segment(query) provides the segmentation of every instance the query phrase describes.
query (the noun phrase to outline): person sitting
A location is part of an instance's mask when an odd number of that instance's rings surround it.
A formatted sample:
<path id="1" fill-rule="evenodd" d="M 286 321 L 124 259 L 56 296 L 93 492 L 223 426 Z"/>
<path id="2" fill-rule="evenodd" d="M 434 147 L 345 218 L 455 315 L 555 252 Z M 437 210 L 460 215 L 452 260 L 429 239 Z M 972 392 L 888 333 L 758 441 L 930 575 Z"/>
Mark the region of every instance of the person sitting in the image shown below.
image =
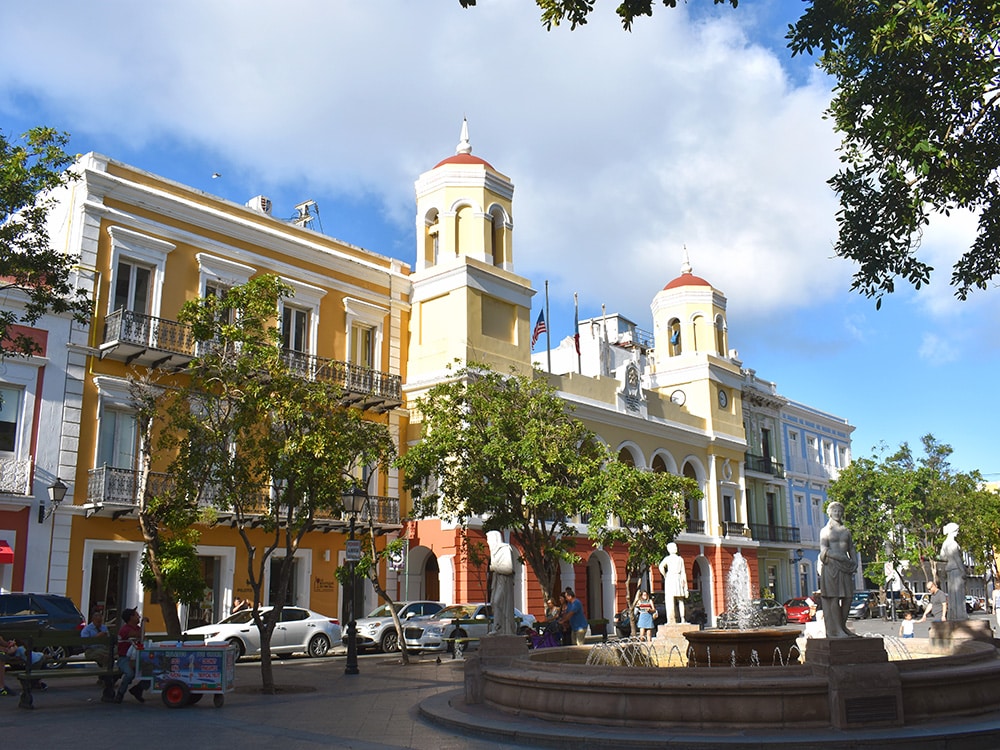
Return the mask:
<path id="1" fill-rule="evenodd" d="M 83 628 L 80 634 L 83 639 L 105 636 L 106 640 L 109 631 L 104 621 L 104 611 L 96 608 L 92 613 L 90 622 Z M 86 658 L 95 662 L 102 668 L 107 668 L 110 663 L 110 650 L 107 642 L 91 644 L 87 646 L 84 653 Z"/>

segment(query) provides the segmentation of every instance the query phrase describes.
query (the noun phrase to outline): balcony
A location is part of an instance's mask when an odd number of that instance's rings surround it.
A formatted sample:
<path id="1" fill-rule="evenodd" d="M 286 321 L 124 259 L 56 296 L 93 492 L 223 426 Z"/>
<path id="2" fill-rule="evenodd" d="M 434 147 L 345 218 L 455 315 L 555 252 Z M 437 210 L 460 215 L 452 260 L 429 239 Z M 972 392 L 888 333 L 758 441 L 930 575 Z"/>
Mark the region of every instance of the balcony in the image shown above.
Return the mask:
<path id="1" fill-rule="evenodd" d="M 31 492 L 32 459 L 26 459 L 20 460 L 11 458 L 1 458 L 0 463 L 0 494 L 28 496 Z"/>
<path id="2" fill-rule="evenodd" d="M 685 522 L 686 526 L 685 530 L 687 533 L 698 534 L 705 534 L 705 521 L 701 520 L 688 518 Z"/>
<path id="3" fill-rule="evenodd" d="M 721 525 L 722 535 L 726 537 L 738 537 L 749 538 L 750 536 L 749 531 L 745 524 L 739 522 L 727 521 L 723 521 Z"/>
<path id="4" fill-rule="evenodd" d="M 839 477 L 839 469 L 832 465 L 821 463 L 818 458 L 814 457 L 809 458 L 795 457 L 788 462 L 788 472 L 798 475 L 803 475 L 810 478 L 832 481 Z"/>
<path id="5" fill-rule="evenodd" d="M 782 526 L 750 523 L 752 537 L 758 541 L 797 543 L 801 541 L 800 529 L 796 527 Z"/>
<path id="6" fill-rule="evenodd" d="M 779 478 L 784 478 L 784 468 L 783 464 L 776 461 L 771 457 L 767 456 L 761 456 L 749 453 L 745 453 L 745 462 L 746 470 Z"/>
<path id="7" fill-rule="evenodd" d="M 343 391 L 342 404 L 381 413 L 402 405 L 402 393 L 400 376 L 352 364 L 319 357 L 286 349 L 283 353 L 283 360 L 290 371 L 305 379 L 332 383 L 340 386 Z"/>
<path id="8" fill-rule="evenodd" d="M 197 344 L 189 327 L 174 321 L 120 309 L 106 317 L 104 335 L 100 348 L 102 358 L 109 357 L 132 364 L 154 368 L 167 367 L 178 369 L 187 365 L 197 354 Z M 401 376 L 347 363 L 287 350 L 282 353 L 282 359 L 291 372 L 306 379 L 336 384 L 344 390 L 341 404 L 380 413 L 396 408 L 402 404 Z"/>
<path id="9" fill-rule="evenodd" d="M 138 511 L 138 471 L 101 466 L 88 472 L 88 484 L 85 508 L 87 516 L 102 515 L 117 518 Z M 400 507 L 398 498 L 371 496 L 369 505 L 358 520 L 366 526 L 370 516 L 378 530 L 400 526 Z M 270 511 L 271 494 L 266 490 L 258 490 L 255 497 L 249 497 L 246 506 L 242 509 L 244 517 L 249 519 L 251 525 L 258 525 Z M 345 514 L 322 510 L 315 513 L 311 529 L 327 532 L 332 531 L 346 532 L 350 521 Z M 236 514 L 233 510 L 217 507 L 213 501 L 217 494 L 210 489 L 201 497 L 202 506 L 215 508 L 217 523 L 228 523 L 234 526 Z M 151 472 L 149 476 L 149 488 L 154 495 L 170 490 L 173 483 L 171 476 L 165 473 Z"/>
<path id="10" fill-rule="evenodd" d="M 122 309 L 118 309 L 106 317 L 103 340 L 100 346 L 101 358 L 110 357 L 132 364 L 156 368 L 166 366 L 183 367 L 196 355 L 195 342 L 189 327 L 178 322 Z"/>

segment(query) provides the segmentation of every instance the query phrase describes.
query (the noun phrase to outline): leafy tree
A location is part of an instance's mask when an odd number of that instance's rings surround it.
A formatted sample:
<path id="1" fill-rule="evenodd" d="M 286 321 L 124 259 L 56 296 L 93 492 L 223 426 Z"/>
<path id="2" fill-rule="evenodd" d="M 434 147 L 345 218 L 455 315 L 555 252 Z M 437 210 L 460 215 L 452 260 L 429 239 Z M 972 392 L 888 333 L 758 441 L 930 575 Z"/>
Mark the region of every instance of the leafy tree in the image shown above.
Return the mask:
<path id="1" fill-rule="evenodd" d="M 198 499 L 185 494 L 183 487 L 173 483 L 154 480 L 153 467 L 158 455 L 158 449 L 175 447 L 171 432 L 161 432 L 163 416 L 171 412 L 175 389 L 157 383 L 154 375 L 148 373 L 142 376 L 129 375 L 130 399 L 136 410 L 136 422 L 140 446 L 136 487 L 138 521 L 145 545 L 142 560 L 141 581 L 145 589 L 156 591 L 168 636 L 179 637 L 182 633 L 177 607 L 178 603 L 190 604 L 200 600 L 204 592 L 205 584 L 198 559 L 197 546 L 200 534 L 193 526 L 199 518 Z"/>
<path id="2" fill-rule="evenodd" d="M 927 581 L 936 576 L 933 561 L 938 557 L 944 523 L 955 521 L 961 526 L 960 541 L 965 551 L 974 555 L 978 565 L 992 564 L 992 550 L 998 540 L 998 504 L 994 494 L 982 489 L 982 479 L 978 472 L 954 473 L 947 460 L 953 449 L 928 434 L 921 438 L 925 455 L 918 460 L 905 442 L 892 454 L 855 459 L 829 487 L 829 498 L 844 503 L 846 516 L 865 564 L 866 577 L 885 584 L 884 564 L 888 562 L 896 569 L 921 570 Z"/>
<path id="3" fill-rule="evenodd" d="M 628 602 L 633 601 L 643 573 L 663 557 L 667 546 L 683 528 L 684 508 L 687 501 L 698 501 L 702 493 L 695 480 L 663 472 L 644 471 L 618 460 L 606 463 L 595 497 L 589 528 L 591 537 L 605 546 L 613 544 L 629 544 L 629 551 L 626 566 Z M 637 633 L 634 608 L 629 607 L 633 633 Z"/>
<path id="4" fill-rule="evenodd" d="M 271 638 L 289 590 L 295 554 L 317 515 L 340 515 L 343 511 L 342 494 L 363 466 L 385 469 L 396 452 L 386 425 L 363 419 L 359 410 L 341 406 L 341 387 L 321 378 L 311 378 L 296 359 L 282 352 L 274 320 L 279 300 L 291 292 L 276 277 L 264 275 L 228 291 L 225 295 L 190 301 L 182 309 L 178 320 L 191 325 L 200 352 L 189 368 L 190 380 L 171 412 L 171 423 L 177 438 L 177 455 L 171 468 L 184 497 L 206 499 L 236 527 L 247 551 L 247 580 L 253 592 L 253 618 L 261 634 L 261 672 L 264 691 L 274 692 L 270 648 Z M 274 609 L 261 614 L 265 581 L 269 568 L 278 578 L 271 581 Z"/>
<path id="5" fill-rule="evenodd" d="M 0 358 L 14 354 L 28 355 L 39 351 L 38 344 L 21 330 L 20 325 L 33 325 L 43 313 L 70 314 L 83 324 L 89 320 L 91 306 L 84 291 L 74 288 L 69 276 L 77 258 L 51 248 L 46 219 L 55 199 L 50 192 L 76 178 L 66 169 L 73 159 L 62 150 L 68 141 L 68 135 L 43 127 L 30 129 L 18 139 L 12 140 L 0 133 L 0 289 L 8 301 L 0 313 Z"/>
<path id="6" fill-rule="evenodd" d="M 566 519 L 587 509 L 595 481 L 608 454 L 589 429 L 567 412 L 567 407 L 541 375 L 500 374 L 485 366 L 471 365 L 458 371 L 453 380 L 435 385 L 415 405 L 423 419 L 421 440 L 399 459 L 417 516 L 437 516 L 466 525 L 471 518 L 482 518 L 484 529 L 509 530 L 540 584 L 543 597 L 548 599 L 557 587 L 560 562 L 576 560 L 572 550 L 575 530 Z"/>
<path id="7" fill-rule="evenodd" d="M 828 181 L 839 197 L 837 254 L 858 264 L 851 288 L 876 300 L 876 308 L 901 278 L 918 289 L 930 281 L 933 268 L 918 255 L 924 230 L 932 216 L 967 208 L 978 216 L 978 232 L 972 244 L 953 265 L 950 282 L 960 300 L 976 289 L 985 289 L 1000 271 L 1000 5 L 972 0 L 897 0 L 883 3 L 848 0 L 807 0 L 803 14 L 786 35 L 792 55 L 819 53 L 818 66 L 834 78 L 834 95 L 828 114 L 842 138 L 840 171 Z M 536 0 L 547 29 L 568 20 L 572 29 L 587 22 L 596 0 Z M 616 8 L 626 30 L 636 18 L 652 15 L 654 0 L 624 0 Z M 475 6 L 475 0 L 459 0 L 464 7 Z M 664 0 L 664 6 L 676 6 L 676 0 Z"/>

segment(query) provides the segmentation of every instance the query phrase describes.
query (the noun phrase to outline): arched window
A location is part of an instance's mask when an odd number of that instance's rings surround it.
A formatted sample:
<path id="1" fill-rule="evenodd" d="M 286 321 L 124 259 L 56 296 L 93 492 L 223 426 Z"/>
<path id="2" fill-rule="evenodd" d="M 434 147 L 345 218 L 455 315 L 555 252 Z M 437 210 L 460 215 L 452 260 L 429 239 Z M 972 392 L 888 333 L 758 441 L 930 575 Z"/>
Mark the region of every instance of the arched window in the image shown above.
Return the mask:
<path id="1" fill-rule="evenodd" d="M 673 317 L 668 324 L 669 338 L 669 348 L 668 350 L 669 356 L 676 356 L 680 354 L 682 350 L 681 332 L 681 328 L 679 319 Z"/>
<path id="2" fill-rule="evenodd" d="M 653 459 L 651 468 L 654 473 L 667 473 L 668 470 L 662 456 L 656 455 Z"/>
<path id="3" fill-rule="evenodd" d="M 426 267 L 431 267 L 437 264 L 439 248 L 439 232 L 440 226 L 439 221 L 439 217 L 437 209 L 431 209 L 425 217 L 425 225 L 424 246 L 423 250 L 424 256 L 424 262 Z"/>
<path id="4" fill-rule="evenodd" d="M 505 232 L 505 219 L 503 211 L 499 206 L 495 206 L 490 209 L 491 225 L 491 246 L 490 250 L 493 265 L 499 267 L 504 266 L 505 254 L 504 246 Z"/>
<path id="5" fill-rule="evenodd" d="M 726 330 L 725 320 L 721 314 L 716 316 L 715 323 L 715 329 L 716 347 L 718 355 L 722 357 L 725 357 L 727 353 Z"/>
<path id="6" fill-rule="evenodd" d="M 636 465 L 635 459 L 631 452 L 628 448 L 622 448 L 619 453 L 618 458 L 620 462 L 629 466 L 635 467 Z"/>

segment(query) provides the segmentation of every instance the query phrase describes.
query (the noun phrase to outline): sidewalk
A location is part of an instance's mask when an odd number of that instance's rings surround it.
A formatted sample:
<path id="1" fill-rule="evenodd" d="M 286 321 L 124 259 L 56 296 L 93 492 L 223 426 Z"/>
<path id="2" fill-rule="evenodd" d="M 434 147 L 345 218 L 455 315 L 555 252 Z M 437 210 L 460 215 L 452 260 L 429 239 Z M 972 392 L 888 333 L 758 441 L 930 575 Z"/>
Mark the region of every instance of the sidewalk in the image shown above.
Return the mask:
<path id="1" fill-rule="evenodd" d="M 201 750 L 210 746 L 246 750 L 293 750 L 312 748 L 355 748 L 366 750 L 389 748 L 415 748 L 419 750 L 481 750 L 516 746 L 454 734 L 420 719 L 418 702 L 437 693 L 462 687 L 463 661 L 420 657 L 405 668 L 384 655 L 360 658 L 360 675 L 344 675 L 344 658 L 275 660 L 275 681 L 288 692 L 268 697 L 252 691 L 260 685 L 259 661 L 237 664 L 237 691 L 226 695 L 224 708 L 214 709 L 210 696 L 191 708 L 167 709 L 158 695 L 147 695 L 145 705 L 128 696 L 122 705 L 100 703 L 100 689 L 92 679 L 59 679 L 45 693 L 36 693 L 34 710 L 19 709 L 17 696 L 0 697 L 0 734 L 6 747 L 99 747 L 159 750 Z"/>

